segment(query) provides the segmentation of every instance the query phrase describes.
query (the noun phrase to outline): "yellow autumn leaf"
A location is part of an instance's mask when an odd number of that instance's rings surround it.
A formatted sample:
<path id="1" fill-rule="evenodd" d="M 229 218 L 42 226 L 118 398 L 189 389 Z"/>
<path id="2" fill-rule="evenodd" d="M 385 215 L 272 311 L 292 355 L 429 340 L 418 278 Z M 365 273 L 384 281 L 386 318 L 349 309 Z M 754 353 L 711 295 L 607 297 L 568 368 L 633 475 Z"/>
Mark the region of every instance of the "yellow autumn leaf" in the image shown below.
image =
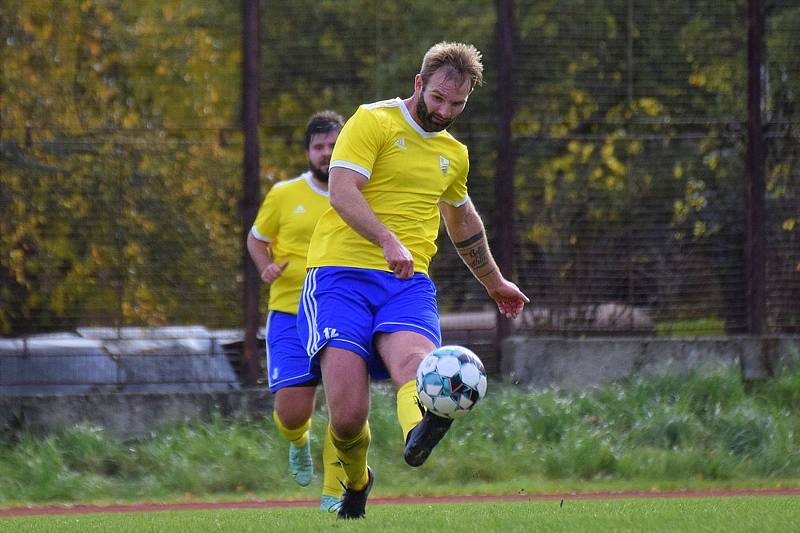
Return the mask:
<path id="1" fill-rule="evenodd" d="M 701 73 L 694 73 L 690 75 L 688 80 L 691 85 L 695 86 L 700 87 L 704 86 L 707 82 L 705 75 Z"/>
<path id="2" fill-rule="evenodd" d="M 139 122 L 139 118 L 136 114 L 132 113 L 127 113 L 122 120 L 122 126 L 125 128 L 131 128 L 136 126 Z"/>

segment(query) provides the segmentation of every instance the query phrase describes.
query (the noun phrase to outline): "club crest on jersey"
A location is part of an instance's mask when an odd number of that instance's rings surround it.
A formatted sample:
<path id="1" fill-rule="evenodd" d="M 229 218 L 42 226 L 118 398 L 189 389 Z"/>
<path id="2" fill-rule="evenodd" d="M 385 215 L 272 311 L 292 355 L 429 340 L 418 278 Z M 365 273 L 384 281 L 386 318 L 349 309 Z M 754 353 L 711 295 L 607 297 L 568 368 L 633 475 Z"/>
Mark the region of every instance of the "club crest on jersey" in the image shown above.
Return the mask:
<path id="1" fill-rule="evenodd" d="M 400 137 L 395 141 L 394 145 L 398 148 L 402 150 L 406 150 L 406 145 L 404 137 Z"/>
<path id="2" fill-rule="evenodd" d="M 450 162 L 448 159 L 441 155 L 440 156 L 439 161 L 441 173 L 444 175 L 446 175 L 448 171 Z"/>

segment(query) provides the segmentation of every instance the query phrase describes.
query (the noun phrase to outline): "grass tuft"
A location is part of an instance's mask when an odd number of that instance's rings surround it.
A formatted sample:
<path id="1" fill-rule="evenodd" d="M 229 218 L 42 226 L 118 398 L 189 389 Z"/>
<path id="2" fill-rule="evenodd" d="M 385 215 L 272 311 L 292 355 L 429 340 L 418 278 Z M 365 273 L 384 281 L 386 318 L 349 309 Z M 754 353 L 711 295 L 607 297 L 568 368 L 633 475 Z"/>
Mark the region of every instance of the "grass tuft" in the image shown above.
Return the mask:
<path id="1" fill-rule="evenodd" d="M 771 381 L 754 384 L 748 393 L 733 368 L 712 373 L 640 377 L 591 390 L 573 392 L 561 390 L 528 391 L 493 381 L 488 395 L 467 418 L 459 419 L 425 465 L 413 470 L 402 462 L 402 436 L 396 420 L 393 389 L 383 385 L 373 387 L 371 463 L 377 474 L 376 494 L 424 494 L 555 490 L 559 487 L 594 489 L 611 486 L 643 489 L 710 484 L 769 486 L 800 478 L 800 370 L 788 371 Z M 0 443 L 0 504 L 234 497 L 317 497 L 321 487 L 319 471 L 311 489 L 300 489 L 287 474 L 287 443 L 279 436 L 270 418 L 234 422 L 217 415 L 205 423 L 183 423 L 164 428 L 143 439 L 124 442 L 112 438 L 101 429 L 84 425 L 40 439 L 25 434 L 16 442 Z M 321 407 L 313 421 L 315 463 L 321 465 L 321 436 L 326 420 Z"/>

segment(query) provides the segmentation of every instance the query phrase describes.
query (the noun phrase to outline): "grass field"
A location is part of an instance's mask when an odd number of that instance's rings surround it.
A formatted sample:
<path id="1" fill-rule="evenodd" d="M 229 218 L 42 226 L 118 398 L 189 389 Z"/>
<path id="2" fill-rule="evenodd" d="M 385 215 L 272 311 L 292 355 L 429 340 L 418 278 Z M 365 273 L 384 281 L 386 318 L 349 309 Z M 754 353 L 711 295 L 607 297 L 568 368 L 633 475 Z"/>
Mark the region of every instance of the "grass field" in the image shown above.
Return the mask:
<path id="1" fill-rule="evenodd" d="M 746 390 L 734 368 L 729 373 L 653 376 L 585 391 L 527 391 L 492 382 L 486 398 L 469 416 L 459 420 L 422 469 L 410 469 L 401 461 L 402 442 L 394 411 L 394 394 L 386 388 L 374 389 L 371 422 L 373 438 L 369 459 L 377 475 L 376 496 L 435 494 L 500 494 L 611 490 L 698 489 L 713 487 L 771 487 L 800 485 L 800 369 Z M 301 489 L 287 476 L 287 444 L 278 435 L 271 420 L 235 422 L 218 417 L 208 423 L 183 423 L 133 441 L 118 441 L 98 428 L 78 427 L 43 438 L 27 435 L 0 443 L 0 507 L 61 502 L 178 501 L 185 499 L 312 498 L 319 495 L 319 476 L 308 489 Z M 325 422 L 322 412 L 316 414 L 313 430 L 317 440 Z M 320 464 L 320 446 L 314 444 L 315 461 Z"/>
<path id="2" fill-rule="evenodd" d="M 425 465 L 418 469 L 408 468 L 401 459 L 402 445 L 394 411 L 394 394 L 387 388 L 373 390 L 371 464 L 377 473 L 374 498 L 444 495 L 579 493 L 598 491 L 640 491 L 751 487 L 771 488 L 800 487 L 800 368 L 746 389 L 734 368 L 722 373 L 651 376 L 584 391 L 528 391 L 492 382 L 486 398 L 471 415 L 459 420 Z M 294 498 L 312 501 L 320 495 L 320 477 L 303 490 L 286 473 L 287 444 L 277 435 L 271 420 L 231 421 L 218 417 L 206 423 L 186 422 L 131 441 L 118 441 L 97 428 L 77 427 L 42 438 L 27 434 L 0 442 L 0 509 L 30 505 L 141 502 L 188 502 Z M 732 498 L 591 500 L 567 499 L 562 507 L 550 501 L 448 505 L 370 505 L 367 523 L 387 531 L 458 529 L 576 531 L 616 530 L 679 531 L 800 531 L 800 496 L 737 497 Z M 165 531 L 174 530 L 262 531 L 343 526 L 311 506 L 302 508 L 196 511 L 174 511 L 0 518 L 0 531 Z M 325 425 L 321 409 L 313 422 L 316 436 Z M 319 466 L 318 439 L 313 449 Z"/>
<path id="3" fill-rule="evenodd" d="M 392 532 L 397 531 L 522 531 L 577 532 L 617 531 L 680 532 L 690 531 L 761 532 L 800 532 L 800 497 L 758 496 L 754 497 L 698 498 L 634 498 L 628 499 L 469 503 L 465 504 L 371 505 L 364 521 L 338 522 L 333 514 L 310 508 L 289 508 L 121 513 L 20 517 L 0 519 L 0 532 L 81 532 L 94 531 L 127 532 L 173 531 L 188 532 L 227 531 L 317 531 L 327 529 Z"/>
<path id="4" fill-rule="evenodd" d="M 682 337 L 702 335 L 725 335 L 725 324 L 724 320 L 713 318 L 704 318 L 700 319 L 677 319 L 669 321 L 661 321 L 656 324 L 656 334 L 662 336 L 675 336 Z"/>

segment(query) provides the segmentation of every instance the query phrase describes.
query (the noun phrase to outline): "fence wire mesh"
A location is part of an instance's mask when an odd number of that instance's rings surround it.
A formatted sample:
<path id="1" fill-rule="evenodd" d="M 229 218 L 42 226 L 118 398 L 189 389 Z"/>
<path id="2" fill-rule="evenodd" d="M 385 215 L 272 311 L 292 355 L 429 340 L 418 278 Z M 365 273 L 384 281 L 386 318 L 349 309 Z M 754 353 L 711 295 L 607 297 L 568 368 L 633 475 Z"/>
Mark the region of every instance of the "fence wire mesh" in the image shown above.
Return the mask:
<path id="1" fill-rule="evenodd" d="M 487 83 L 476 91 L 451 131 L 471 149 L 470 193 L 494 238 L 493 215 L 499 210 L 513 210 L 515 279 L 534 301 L 519 327 L 537 334 L 743 333 L 747 320 L 744 165 L 747 139 L 747 13 L 745 0 L 635 2 L 631 0 L 516 2 L 513 59 L 514 206 L 494 202 L 497 108 L 494 2 L 262 1 L 261 124 L 262 195 L 276 181 L 299 174 L 306 166 L 301 132 L 312 111 L 332 107 L 348 117 L 360 103 L 410 94 L 423 52 L 440 39 L 473 42 L 484 53 Z M 240 131 L 241 17 L 229 3 L 204 0 L 125 2 L 94 0 L 80 2 L 6 0 L 0 8 L 0 50 L 3 66 L 0 128 L 0 335 L 13 336 L 90 326 L 152 326 L 199 324 L 213 329 L 241 326 L 241 221 L 243 140 Z M 767 147 L 767 329 L 773 333 L 800 332 L 800 106 L 800 1 L 767 2 L 764 118 Z M 477 326 L 493 319 L 488 300 L 443 236 L 432 269 L 443 313 L 473 317 Z"/>

